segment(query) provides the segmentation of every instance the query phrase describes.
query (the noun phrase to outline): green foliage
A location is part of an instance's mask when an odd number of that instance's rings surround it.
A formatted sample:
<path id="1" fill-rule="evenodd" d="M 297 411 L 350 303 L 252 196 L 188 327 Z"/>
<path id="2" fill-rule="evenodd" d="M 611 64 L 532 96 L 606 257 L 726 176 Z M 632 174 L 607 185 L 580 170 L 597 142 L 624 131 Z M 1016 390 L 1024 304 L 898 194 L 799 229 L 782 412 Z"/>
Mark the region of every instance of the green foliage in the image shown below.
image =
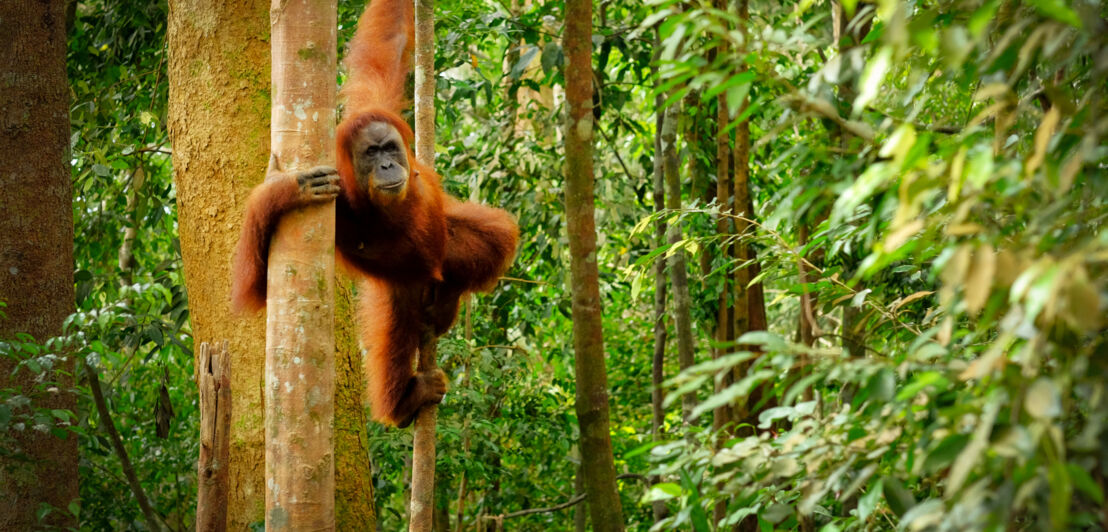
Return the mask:
<path id="1" fill-rule="evenodd" d="M 595 15 L 597 226 L 613 443 L 623 498 L 629 530 L 719 530 L 746 519 L 763 530 L 955 529 L 1101 529 L 1107 465 L 1105 419 L 1106 194 L 1104 8 L 1082 1 L 842 2 L 846 16 L 859 19 L 836 41 L 830 2 L 749 2 L 750 20 L 694 2 L 603 2 Z M 473 297 L 468 313 L 440 343 L 440 364 L 453 380 L 439 416 L 438 500 L 454 520 L 463 475 L 468 489 L 462 519 L 469 530 L 490 517 L 568 501 L 579 489 L 568 256 L 562 204 L 562 3 L 439 0 L 436 7 L 437 163 L 447 189 L 458 197 L 499 205 L 518 216 L 522 233 L 517 261 L 494 293 Z M 166 151 L 165 4 L 135 5 L 103 0 L 79 4 L 70 42 L 78 311 L 68 324 L 66 346 L 99 370 L 113 416 L 153 504 L 172 527 L 189 528 L 194 497 L 197 420 L 188 311 L 176 238 L 175 198 Z M 708 267 L 690 280 L 699 365 L 680 375 L 671 356 L 663 442 L 652 442 L 650 395 L 652 263 L 679 250 Z M 69 426 L 81 436 L 82 526 L 93 529 L 140 529 L 142 520 L 85 391 L 75 420 L 20 407 L 15 393 L 0 394 L 0 430 L 51 418 L 50 428 Z M 686 231 L 679 245 L 660 247 L 653 237 L 654 96 L 672 91 L 668 104 L 683 105 L 681 130 L 699 132 L 699 146 L 679 139 L 682 157 L 700 176 L 678 211 L 659 215 Z M 719 98 L 732 110 L 726 129 L 750 120 L 755 227 L 742 237 L 716 235 L 721 206 L 712 200 Z M 770 331 L 745 335 L 718 360 L 709 355 L 718 297 L 744 263 L 727 258 L 722 247 L 740 238 L 755 248 L 765 284 Z M 382 531 L 403 527 L 410 433 L 371 425 L 369 443 Z M 571 509 L 512 518 L 508 530 L 571 529 Z M 743 406 L 758 414 L 752 424 L 712 433 L 710 412 L 720 405 Z M 811 347 L 794 339 L 802 293 L 815 297 L 817 340 Z M 27 371 L 55 350 L 22 340 L 3 344 Z M 162 386 L 176 414 L 167 439 L 157 439 L 153 411 L 163 405 Z M 350 35 L 364 4 L 344 1 L 340 8 L 340 47 Z M 698 395 L 697 419 L 683 425 L 675 398 L 688 390 Z M 665 501 L 671 516 L 655 526 L 649 502 Z M 716 391 L 715 382 L 737 366 L 744 373 Z M 846 336 L 861 337 L 861 353 L 842 348 Z M 727 506 L 723 523 L 714 522 L 715 504 Z M 662 41 L 653 61 L 655 27 Z M 800 263 L 814 276 L 802 283 Z M 638 479 L 660 474 L 653 487 Z"/>
<path id="2" fill-rule="evenodd" d="M 676 500 L 681 511 L 655 528 L 686 527 L 699 507 L 710 511 L 718 500 L 727 505 L 726 525 L 754 515 L 763 529 L 993 529 L 1008 526 L 1059 529 L 1103 527 L 1105 423 L 1105 262 L 1108 246 L 1101 229 L 1106 214 L 1104 125 L 1095 118 L 1105 112 L 1104 32 L 1084 27 L 1082 20 L 1102 20 L 1103 10 L 1085 3 L 1033 2 L 1028 7 L 1005 2 L 857 4 L 854 28 L 871 28 L 856 41 L 831 39 L 828 4 L 809 2 L 788 7 L 754 1 L 749 22 L 708 8 L 679 11 L 659 4 L 664 49 L 660 87 L 677 80 L 684 89 L 752 99 L 748 108 L 754 144 L 753 171 L 762 202 L 755 241 L 772 300 L 770 333 L 743 337 L 736 342 L 762 351 L 704 364 L 681 375 L 672 385 L 698 388 L 742 359 L 752 359 L 743 380 L 704 401 L 700 410 L 744 401 L 756 380 L 772 377 L 773 407 L 761 410 L 755 436 L 718 435 L 722 448 L 678 442 L 653 449 L 659 472 L 668 477 L 698 471 L 698 483 L 648 493 L 646 499 Z M 798 312 L 795 298 L 805 289 L 816 296 L 820 336 L 813 347 L 788 341 Z M 846 353 L 839 339 L 851 333 L 865 335 L 865 353 Z M 797 263 L 811 260 L 819 278 L 806 286 L 797 279 Z M 796 236 L 802 224 L 814 228 L 806 246 Z M 720 52 L 712 64 L 701 59 L 709 49 Z M 849 323 L 844 308 L 861 315 Z"/>
<path id="3" fill-rule="evenodd" d="M 137 474 L 153 506 L 173 529 L 190 529 L 194 510 L 198 425 L 197 397 L 192 378 L 192 342 L 177 239 L 175 194 L 172 184 L 165 125 L 167 93 L 165 36 L 167 9 L 165 2 L 139 4 L 106 0 L 79 3 L 69 40 L 68 64 L 72 95 L 71 106 L 77 312 L 67 323 L 67 333 L 75 354 L 98 370 L 111 413 Z M 82 527 L 99 530 L 142 529 L 144 521 L 111 448 L 83 379 L 79 409 Z M 169 407 L 177 416 L 170 420 L 168 438 L 157 437 L 155 416 Z"/>

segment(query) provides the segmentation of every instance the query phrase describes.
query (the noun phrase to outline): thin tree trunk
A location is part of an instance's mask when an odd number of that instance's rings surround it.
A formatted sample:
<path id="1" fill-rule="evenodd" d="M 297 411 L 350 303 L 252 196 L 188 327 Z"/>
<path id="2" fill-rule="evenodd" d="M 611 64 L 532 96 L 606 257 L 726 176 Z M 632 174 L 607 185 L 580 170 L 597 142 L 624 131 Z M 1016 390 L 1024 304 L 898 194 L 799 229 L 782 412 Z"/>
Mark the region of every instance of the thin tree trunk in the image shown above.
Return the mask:
<path id="1" fill-rule="evenodd" d="M 0 130 L 0 160 L 4 161 L 3 186 L 0 198 L 0 299 L 5 302 L 6 319 L 0 321 L 0 340 L 15 338 L 16 333 L 28 333 L 40 342 L 61 334 L 64 320 L 74 310 L 72 193 L 69 158 L 69 94 L 66 73 L 66 1 L 6 0 L 0 4 L 0 32 L 7 36 L 0 50 L 0 76 L 3 80 L 4 113 Z M 53 512 L 41 524 L 35 514 L 43 503 L 64 510 L 78 498 L 78 449 L 75 434 L 61 440 L 49 431 L 28 430 L 15 436 L 18 449 L 8 449 L 24 456 L 35 482 L 0 482 L 0 530 L 27 530 L 44 525 L 61 528 L 78 526 L 76 516 L 65 512 Z M 75 411 L 76 395 L 72 393 L 75 362 L 71 356 L 59 359 L 56 375 L 59 393 L 34 396 L 33 408 Z M 14 359 L 0 356 L 0 387 L 30 392 L 37 374 L 25 370 L 13 376 Z"/>
<path id="2" fill-rule="evenodd" d="M 215 354 L 207 341 L 200 344 L 199 351 L 199 371 L 197 380 L 200 400 L 200 448 L 197 479 L 198 489 L 196 516 L 196 531 L 201 532 L 221 532 L 227 529 L 228 488 L 229 482 L 227 467 L 230 453 L 231 399 L 231 364 L 227 341 L 223 341 Z"/>
<path id="3" fill-rule="evenodd" d="M 735 232 L 739 237 L 735 242 L 734 252 L 736 260 L 741 266 L 734 273 L 734 338 L 740 338 L 748 332 L 767 330 L 764 294 L 761 283 L 751 284 L 760 272 L 756 252 L 748 239 L 753 235 L 753 225 L 746 220 L 755 220 L 750 181 L 750 129 L 748 119 L 736 125 L 736 137 L 733 155 L 734 169 L 733 188 L 733 211 L 743 219 L 735 219 Z M 772 382 L 765 382 L 753 389 L 745 402 L 735 408 L 734 419 L 736 423 L 757 426 L 759 412 L 776 405 L 771 396 Z M 749 367 L 749 363 L 738 366 L 735 370 L 734 379 L 742 379 Z M 740 19 L 748 20 L 747 3 L 743 0 L 740 4 Z M 741 345 L 740 349 L 759 350 L 757 345 Z M 742 430 L 742 434 L 751 435 L 754 430 L 748 427 Z M 748 103 L 744 102 L 740 113 Z"/>
<path id="4" fill-rule="evenodd" d="M 463 469 L 460 476 L 455 523 L 455 532 L 462 532 L 464 528 L 464 520 L 466 500 L 468 493 L 468 481 L 465 469 Z M 473 327 L 472 328 L 473 295 L 466 295 L 464 301 L 464 336 L 467 347 L 472 345 Z M 468 460 L 471 452 L 471 433 L 469 416 L 463 421 L 462 434 L 462 460 Z M 465 361 L 461 389 L 469 389 L 471 379 L 472 359 Z"/>
<path id="5" fill-rule="evenodd" d="M 718 208 L 725 213 L 731 212 L 732 174 L 730 133 L 725 130 L 731 118 L 725 94 L 721 94 L 717 100 L 716 170 L 717 176 L 717 187 L 716 196 Z M 734 347 L 729 344 L 735 339 L 733 294 L 731 280 L 726 275 L 721 278 L 722 288 L 718 304 L 715 338 L 719 347 L 713 351 L 713 355 L 718 358 Z M 729 239 L 732 232 L 733 222 L 731 218 L 721 214 L 717 220 L 717 233 L 722 236 L 720 254 L 726 259 L 733 258 L 734 246 Z M 728 405 L 724 405 L 713 411 L 713 428 L 718 431 L 733 421 L 731 409 Z M 730 375 L 715 384 L 715 391 L 719 392 L 731 384 Z M 726 6 L 726 0 L 716 0 L 716 7 L 723 10 Z M 721 49 L 719 53 L 725 53 L 727 49 Z"/>
<path id="6" fill-rule="evenodd" d="M 416 159 L 429 167 L 434 167 L 435 114 L 434 101 L 434 0 L 416 0 L 415 15 L 415 109 Z M 412 491 L 410 503 L 410 518 L 409 531 L 414 532 L 432 532 L 434 516 L 435 464 L 436 457 L 435 432 L 438 405 L 430 405 L 421 409 L 413 428 Z M 418 370 L 425 373 L 436 368 L 436 336 L 429 326 L 424 333 L 420 348 Z"/>
<path id="7" fill-rule="evenodd" d="M 574 508 L 574 532 L 587 532 L 588 520 L 588 502 L 582 501 Z M 584 493 L 585 488 L 584 483 L 584 476 L 581 463 L 578 463 L 576 468 L 574 482 L 574 493 L 579 494 Z"/>
<path id="8" fill-rule="evenodd" d="M 665 377 L 665 357 L 667 338 L 666 305 L 667 294 L 666 259 L 661 256 L 655 259 L 655 287 L 653 314 L 654 318 L 653 333 L 654 347 L 652 361 L 652 434 L 654 441 L 662 441 L 665 417 L 663 384 Z M 659 214 L 664 209 L 665 189 L 661 134 L 664 123 L 664 96 L 660 94 L 655 98 L 655 123 L 653 183 L 653 199 L 655 214 Z M 666 241 L 667 225 L 665 218 L 659 215 L 655 225 L 655 242 L 658 247 L 664 246 Z M 654 501 L 652 505 L 654 521 L 659 521 L 669 515 L 665 501 Z M 661 475 L 654 475 L 651 479 L 651 485 L 663 482 Z M 655 37 L 656 57 L 660 48 L 657 31 Z"/>
<path id="9" fill-rule="evenodd" d="M 449 503 L 450 499 L 447 491 L 448 483 L 444 481 L 441 474 L 438 473 L 435 484 L 435 490 L 437 494 L 434 501 L 433 530 L 436 532 L 447 532 L 451 531 L 450 524 L 451 515 L 450 517 Z"/>
<path id="10" fill-rule="evenodd" d="M 563 44 L 566 57 L 565 77 L 568 114 L 565 130 L 566 159 L 565 166 L 565 199 L 571 262 L 572 309 L 575 353 L 576 407 L 580 429 L 582 465 L 592 524 L 597 532 L 623 531 L 624 527 L 622 508 L 616 482 L 611 442 L 606 367 L 604 354 L 594 209 L 594 175 L 592 163 L 593 118 L 592 111 L 592 3 L 588 0 L 567 0 Z"/>
<path id="11" fill-rule="evenodd" d="M 675 321 L 678 344 L 678 358 L 679 366 L 682 371 L 694 365 L 694 343 L 691 320 L 691 301 L 689 293 L 685 254 L 682 249 L 670 254 L 669 264 L 675 310 Z M 675 211 L 681 209 L 681 191 L 678 156 L 676 146 L 676 136 L 678 117 L 681 108 L 675 104 L 666 109 L 662 132 L 663 162 L 666 185 L 666 196 L 665 200 L 667 209 Z M 695 392 L 688 392 L 682 398 L 683 419 L 688 424 L 690 415 L 696 404 Z M 676 222 L 668 227 L 668 242 L 672 245 L 681 241 L 683 236 L 680 224 Z"/>
<path id="12" fill-rule="evenodd" d="M 862 312 L 858 307 L 848 305 L 843 308 L 841 331 L 843 348 L 852 356 L 864 356 L 865 331 L 862 327 Z M 853 19 L 847 19 L 843 5 L 836 0 L 832 5 L 833 36 L 838 47 L 840 56 L 848 52 L 869 32 L 872 25 L 872 18 L 858 22 L 853 39 L 844 45 L 843 37 L 847 34 Z M 852 105 L 856 94 L 853 84 L 853 78 L 841 79 L 837 89 L 838 108 L 847 108 Z M 845 157 L 853 153 L 850 146 L 852 136 L 850 132 L 836 125 L 840 148 Z M 852 269 L 856 266 L 857 260 L 850 256 L 848 266 Z M 999 129 L 1005 118 L 997 118 L 996 123 Z M 861 15 L 856 7 L 854 19 Z M 1000 116 L 1005 116 L 1003 111 Z"/>
<path id="13" fill-rule="evenodd" d="M 295 210 L 282 218 L 272 240 L 267 275 L 267 337 L 265 383 L 266 471 L 266 530 L 334 530 L 334 494 L 333 406 L 334 388 L 334 204 L 327 204 Z M 272 65 L 273 98 L 271 140 L 272 150 L 287 171 L 300 170 L 321 164 L 334 165 L 336 40 L 337 15 L 335 1 L 319 2 L 273 0 Z M 306 121 L 296 116 L 305 114 L 319 119 Z"/>
<path id="14" fill-rule="evenodd" d="M 717 181 L 716 198 L 719 209 L 725 213 L 731 210 L 732 179 L 730 134 L 726 129 L 731 117 L 725 94 L 721 94 L 717 99 L 716 166 Z M 718 347 L 713 349 L 712 356 L 717 359 L 733 349 L 732 343 L 735 338 L 733 297 L 731 277 L 723 274 L 720 279 L 722 287 L 718 301 L 716 320 L 716 328 L 713 334 Z M 731 404 L 718 406 L 713 412 L 713 428 L 718 435 L 714 443 L 717 450 L 721 447 L 726 436 L 724 429 L 734 421 Z M 717 233 L 721 236 L 720 254 L 725 261 L 733 258 L 734 245 L 730 240 L 733 224 L 732 219 L 722 214 L 717 219 Z M 722 498 L 713 506 L 713 521 L 718 524 L 726 517 L 728 500 Z M 714 381 L 714 390 L 717 394 L 733 383 L 732 373 L 728 373 Z M 715 0 L 714 7 L 721 10 L 726 9 L 726 0 Z M 722 44 L 715 54 L 727 54 L 727 48 Z M 717 488 L 723 488 L 721 483 Z"/>

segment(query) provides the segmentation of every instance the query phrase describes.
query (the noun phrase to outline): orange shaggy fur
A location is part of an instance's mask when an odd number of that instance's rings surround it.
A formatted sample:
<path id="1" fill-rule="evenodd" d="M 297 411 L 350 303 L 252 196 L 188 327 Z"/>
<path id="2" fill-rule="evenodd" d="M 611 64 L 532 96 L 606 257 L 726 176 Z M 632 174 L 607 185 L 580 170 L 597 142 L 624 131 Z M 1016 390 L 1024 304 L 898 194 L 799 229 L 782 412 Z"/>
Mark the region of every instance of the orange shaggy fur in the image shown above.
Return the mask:
<path id="1" fill-rule="evenodd" d="M 359 317 L 371 405 L 376 420 L 391 424 L 406 425 L 422 405 L 439 400 L 426 398 L 427 376 L 414 373 L 413 364 L 425 328 L 443 335 L 455 319 L 460 297 L 467 292 L 490 290 L 513 260 L 519 231 L 512 217 L 504 211 L 479 204 L 462 202 L 444 193 L 436 172 L 416 162 L 411 149 L 413 132 L 399 115 L 407 100 L 404 93 L 414 37 L 412 0 L 374 0 L 362 16 L 346 57 L 348 78 L 342 92 L 346 100 L 345 116 L 337 130 L 337 168 L 341 190 L 336 202 L 336 249 L 341 262 L 359 279 Z M 265 304 L 265 275 L 269 241 L 279 216 L 298 205 L 296 190 L 273 181 L 261 184 L 248 200 L 246 218 L 234 265 L 233 303 L 240 309 L 259 309 Z M 362 128 L 374 121 L 387 121 L 401 133 L 411 170 L 406 193 L 397 198 L 382 198 L 358 187 L 351 155 L 352 137 Z"/>

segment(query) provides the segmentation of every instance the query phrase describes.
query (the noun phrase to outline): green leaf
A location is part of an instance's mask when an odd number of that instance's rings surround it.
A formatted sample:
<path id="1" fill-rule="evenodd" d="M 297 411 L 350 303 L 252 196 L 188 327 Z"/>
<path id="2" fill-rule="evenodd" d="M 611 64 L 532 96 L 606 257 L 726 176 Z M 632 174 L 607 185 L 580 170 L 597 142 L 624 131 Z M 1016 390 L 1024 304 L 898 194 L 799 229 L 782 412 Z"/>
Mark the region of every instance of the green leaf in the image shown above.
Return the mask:
<path id="1" fill-rule="evenodd" d="M 743 334 L 740 338 L 736 340 L 736 344 L 743 345 L 760 345 L 768 352 L 779 352 L 787 349 L 787 343 L 778 336 L 772 333 L 765 331 L 752 331 Z"/>
<path id="2" fill-rule="evenodd" d="M 1050 464 L 1048 479 L 1050 490 L 1049 502 L 1051 526 L 1053 530 L 1068 530 L 1069 514 L 1072 497 L 1073 484 L 1070 479 L 1068 467 L 1064 462 L 1056 461 Z"/>
<path id="3" fill-rule="evenodd" d="M 906 512 L 901 521 L 901 529 L 914 530 L 930 530 L 942 522 L 944 505 L 942 500 L 938 499 L 930 499 L 916 505 Z"/>
<path id="4" fill-rule="evenodd" d="M 536 46 L 530 45 L 526 51 L 520 54 L 520 58 L 512 68 L 510 72 L 511 77 L 516 80 L 520 79 L 531 62 L 541 50 Z"/>
<path id="5" fill-rule="evenodd" d="M 1099 506 L 1103 506 L 1105 501 L 1102 488 L 1096 482 L 1085 468 L 1071 462 L 1067 464 L 1068 474 L 1075 487 L 1086 494 Z"/>
<path id="6" fill-rule="evenodd" d="M 888 503 L 890 508 L 898 517 L 902 517 L 909 510 L 916 505 L 916 500 L 910 491 L 906 489 L 900 481 L 892 477 L 886 477 L 883 482 L 885 498 Z"/>
<path id="7" fill-rule="evenodd" d="M 867 62 L 858 84 L 858 95 L 853 104 L 853 115 L 857 116 L 876 98 L 892 62 L 893 51 L 891 47 L 885 45 Z"/>
<path id="8" fill-rule="evenodd" d="M 1037 9 L 1041 13 L 1057 20 L 1078 28 L 1082 28 L 1082 23 L 1081 19 L 1075 11 L 1066 5 L 1066 2 L 1059 0 L 1029 0 L 1029 3 Z"/>
<path id="9" fill-rule="evenodd" d="M 991 432 L 1000 408 L 1008 395 L 1003 392 L 994 392 L 990 396 L 968 444 L 959 454 L 948 474 L 946 492 L 948 496 L 955 496 L 960 490 L 973 467 L 978 465 L 979 458 L 990 442 Z"/>
<path id="10" fill-rule="evenodd" d="M 743 379 L 720 392 L 711 396 L 706 400 L 695 407 L 691 413 L 691 419 L 696 419 L 704 413 L 724 405 L 730 404 L 741 398 L 749 395 L 753 387 L 770 378 L 776 375 L 775 371 L 767 370 L 761 370 L 752 374 L 746 375 Z"/>
<path id="11" fill-rule="evenodd" d="M 541 65 L 545 75 L 549 76 L 553 69 L 564 63 L 564 53 L 558 42 L 552 40 L 544 45 L 541 58 Z"/>
<path id="12" fill-rule="evenodd" d="M 1025 398 L 1024 405 L 1029 415 L 1040 420 L 1050 420 L 1059 417 L 1062 412 L 1061 398 L 1058 388 L 1052 380 L 1046 377 L 1039 377 L 1030 387 Z"/>
<path id="13" fill-rule="evenodd" d="M 936 448 L 929 452 L 924 462 L 924 471 L 931 475 L 949 466 L 964 448 L 971 438 L 968 434 L 954 434 L 943 439 Z"/>
<path id="14" fill-rule="evenodd" d="M 651 489 L 645 498 L 644 502 L 662 501 L 667 500 L 681 496 L 682 490 L 678 484 L 674 483 L 659 483 L 652 486 Z"/>
<path id="15" fill-rule="evenodd" d="M 920 391 L 932 385 L 938 392 L 946 389 L 949 384 L 949 380 L 937 372 L 929 371 L 918 375 L 896 395 L 896 401 L 904 401 L 915 397 Z"/>
<path id="16" fill-rule="evenodd" d="M 704 100 L 710 99 L 736 86 L 743 84 L 748 84 L 755 79 L 755 71 L 747 70 L 732 76 L 723 82 L 706 90 L 703 95 Z"/>
<path id="17" fill-rule="evenodd" d="M 777 524 L 795 513 L 793 507 L 790 505 L 782 503 L 775 503 L 768 506 L 760 515 L 760 517 L 765 519 L 768 523 Z"/>

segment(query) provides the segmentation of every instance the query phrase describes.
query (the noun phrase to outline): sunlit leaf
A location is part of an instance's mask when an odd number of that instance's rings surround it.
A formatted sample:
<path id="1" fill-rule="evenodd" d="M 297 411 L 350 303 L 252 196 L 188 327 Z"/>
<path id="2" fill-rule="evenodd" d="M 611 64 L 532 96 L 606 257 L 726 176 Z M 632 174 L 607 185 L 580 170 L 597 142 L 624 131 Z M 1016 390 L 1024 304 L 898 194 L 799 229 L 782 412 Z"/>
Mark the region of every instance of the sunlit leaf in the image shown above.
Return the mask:
<path id="1" fill-rule="evenodd" d="M 1027 391 L 1024 402 L 1028 414 L 1037 419 L 1044 420 L 1050 420 L 1058 417 L 1062 411 L 1060 393 L 1055 383 L 1047 377 L 1040 377 L 1034 381 Z"/>

